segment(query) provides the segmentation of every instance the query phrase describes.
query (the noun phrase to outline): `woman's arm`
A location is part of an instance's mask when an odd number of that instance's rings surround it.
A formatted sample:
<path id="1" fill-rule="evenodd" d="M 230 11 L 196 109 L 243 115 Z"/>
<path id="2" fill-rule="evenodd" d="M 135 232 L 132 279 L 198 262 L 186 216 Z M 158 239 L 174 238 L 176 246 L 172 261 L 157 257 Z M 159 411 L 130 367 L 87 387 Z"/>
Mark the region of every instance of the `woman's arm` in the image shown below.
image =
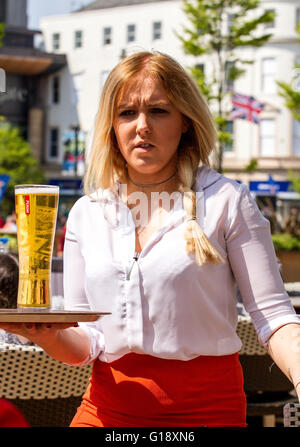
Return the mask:
<path id="1" fill-rule="evenodd" d="M 229 261 L 241 293 L 243 302 L 247 311 L 251 317 L 260 340 L 268 349 L 274 361 L 283 372 L 292 382 L 297 390 L 297 394 L 300 401 L 300 318 L 296 313 L 288 296 L 280 275 L 268 222 L 262 215 L 253 199 L 245 188 L 241 186 L 241 195 L 234 212 L 230 227 L 227 236 L 227 248 Z"/>
<path id="2" fill-rule="evenodd" d="M 270 354 L 274 361 L 278 366 L 294 385 L 300 403 L 300 325 L 296 324 L 286 324 L 278 329 L 269 339 L 268 348 Z"/>
<path id="3" fill-rule="evenodd" d="M 271 236 L 269 222 L 264 218 L 247 189 L 241 184 L 238 199 L 231 213 L 230 225 L 226 234 L 226 241 L 228 258 L 233 273 L 240 291 L 245 309 L 250 315 L 261 342 L 266 346 L 272 334 L 280 328 L 287 324 L 300 324 L 300 319 L 293 307 L 290 299 L 285 289 L 280 273 Z"/>
<path id="4" fill-rule="evenodd" d="M 39 323 L 0 323 L 0 327 L 5 330 L 25 337 L 42 348 L 52 357 L 60 361 L 71 364 L 80 364 L 89 356 L 90 348 L 90 342 L 88 337 L 83 330 L 77 327 L 77 323 L 56 323 L 52 324 L 46 323 L 41 324 Z"/>

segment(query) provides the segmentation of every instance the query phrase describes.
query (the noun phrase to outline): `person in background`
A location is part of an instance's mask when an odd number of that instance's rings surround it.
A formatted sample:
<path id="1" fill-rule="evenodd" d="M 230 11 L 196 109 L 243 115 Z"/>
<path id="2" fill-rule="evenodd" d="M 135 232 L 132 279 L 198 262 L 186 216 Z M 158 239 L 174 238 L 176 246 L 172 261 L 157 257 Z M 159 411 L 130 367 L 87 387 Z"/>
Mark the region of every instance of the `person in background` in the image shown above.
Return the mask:
<path id="1" fill-rule="evenodd" d="M 17 257 L 13 254 L 9 253 L 0 253 L 0 308 L 2 309 L 17 308 L 18 280 L 19 268 L 18 261 Z M 20 336 L 11 333 L 0 329 L 0 342 L 15 344 L 19 344 L 32 345 L 33 343 L 26 338 L 20 335 Z"/>
<path id="2" fill-rule="evenodd" d="M 246 399 L 243 387 L 243 375 L 238 356 L 242 343 L 236 332 L 238 317 L 235 285 L 239 287 L 244 306 L 253 321 L 260 340 L 268 349 L 277 364 L 293 383 L 300 398 L 300 322 L 286 292 L 279 273 L 270 232 L 270 225 L 259 210 L 247 187 L 223 176 L 209 167 L 209 158 L 216 145 L 216 132 L 212 116 L 196 84 L 172 57 L 158 52 L 139 52 L 122 60 L 110 73 L 103 87 L 85 183 L 85 195 L 76 202 L 69 214 L 64 249 L 64 296 L 66 309 L 112 312 L 92 323 L 42 325 L 1 323 L 1 327 L 29 338 L 58 360 L 75 365 L 94 364 L 91 381 L 72 423 L 71 427 L 178 426 L 246 426 Z"/>
<path id="3" fill-rule="evenodd" d="M 289 216 L 286 219 L 284 223 L 284 231 L 295 237 L 300 237 L 300 212 L 297 207 L 291 207 Z"/>
<path id="4" fill-rule="evenodd" d="M 18 277 L 18 262 L 16 257 L 12 254 L 0 253 L 0 309 L 17 308 Z M 28 427 L 29 424 L 22 412 L 14 405 L 9 401 L 5 399 L 0 399 L 0 427 Z M 0 329 L 0 343 L 23 344 L 33 344 L 24 337 L 7 332 Z"/>
<path id="5" fill-rule="evenodd" d="M 14 211 L 11 215 L 7 216 L 5 223 L 2 228 L 3 231 L 12 232 L 16 232 L 17 230 L 16 219 L 16 215 Z"/>
<path id="6" fill-rule="evenodd" d="M 13 404 L 9 401 L 5 399 L 0 399 L 0 427 L 28 427 L 30 426 L 26 418 L 20 410 Z"/>

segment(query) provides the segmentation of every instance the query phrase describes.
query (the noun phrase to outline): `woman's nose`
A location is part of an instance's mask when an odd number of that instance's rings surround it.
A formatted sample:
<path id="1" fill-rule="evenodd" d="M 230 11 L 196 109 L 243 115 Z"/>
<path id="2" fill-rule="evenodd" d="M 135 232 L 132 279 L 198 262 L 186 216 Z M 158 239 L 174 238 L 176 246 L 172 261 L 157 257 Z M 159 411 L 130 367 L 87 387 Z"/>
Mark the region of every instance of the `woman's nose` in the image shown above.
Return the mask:
<path id="1" fill-rule="evenodd" d="M 142 113 L 138 115 L 137 126 L 136 130 L 138 135 L 149 134 L 151 131 L 149 121 L 146 115 L 147 114 Z"/>

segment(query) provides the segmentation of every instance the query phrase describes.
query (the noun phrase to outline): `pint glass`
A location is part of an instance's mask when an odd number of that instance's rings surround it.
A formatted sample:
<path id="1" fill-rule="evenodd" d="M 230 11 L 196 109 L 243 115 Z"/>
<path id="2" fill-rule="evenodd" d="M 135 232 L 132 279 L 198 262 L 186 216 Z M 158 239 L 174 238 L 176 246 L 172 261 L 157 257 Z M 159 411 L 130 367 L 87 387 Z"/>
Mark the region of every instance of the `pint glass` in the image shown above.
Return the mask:
<path id="1" fill-rule="evenodd" d="M 51 306 L 51 285 L 50 280 L 53 249 L 57 215 L 59 192 L 59 187 L 50 185 L 17 185 L 15 188 L 15 196 L 17 227 L 17 232 L 19 259 L 19 279 L 17 305 L 18 308 L 28 308 L 43 309 L 48 310 Z"/>

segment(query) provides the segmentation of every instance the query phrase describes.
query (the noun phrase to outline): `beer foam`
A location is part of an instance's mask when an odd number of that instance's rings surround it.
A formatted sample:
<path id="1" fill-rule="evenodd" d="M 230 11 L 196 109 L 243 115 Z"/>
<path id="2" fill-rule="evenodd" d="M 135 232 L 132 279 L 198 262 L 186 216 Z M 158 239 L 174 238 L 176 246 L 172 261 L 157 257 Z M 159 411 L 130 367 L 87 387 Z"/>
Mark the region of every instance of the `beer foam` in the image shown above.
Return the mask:
<path id="1" fill-rule="evenodd" d="M 59 190 L 59 188 L 55 186 L 56 187 L 50 187 L 52 186 L 46 187 L 48 186 L 43 187 L 36 185 L 25 187 L 25 184 L 24 187 L 19 187 L 15 189 L 15 194 L 23 194 L 21 195 L 30 194 L 57 194 Z"/>

